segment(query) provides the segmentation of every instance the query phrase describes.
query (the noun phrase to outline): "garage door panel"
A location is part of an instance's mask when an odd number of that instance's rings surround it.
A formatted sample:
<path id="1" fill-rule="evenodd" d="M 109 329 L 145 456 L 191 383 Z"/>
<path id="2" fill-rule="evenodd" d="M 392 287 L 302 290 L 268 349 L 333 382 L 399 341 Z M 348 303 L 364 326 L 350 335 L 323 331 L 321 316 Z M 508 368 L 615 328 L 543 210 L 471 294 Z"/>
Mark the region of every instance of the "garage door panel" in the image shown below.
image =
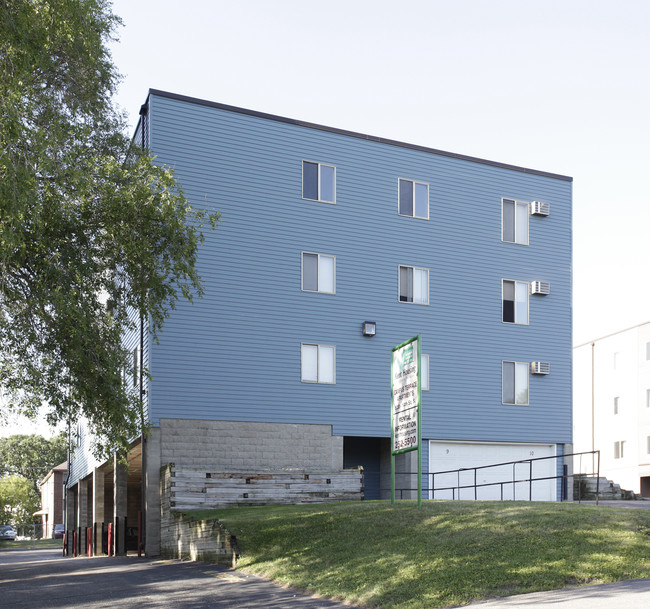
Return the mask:
<path id="1" fill-rule="evenodd" d="M 526 481 L 530 476 L 530 462 L 503 465 L 508 462 L 555 456 L 555 445 L 525 444 L 502 444 L 447 442 L 431 441 L 429 449 L 429 471 L 434 473 L 429 480 L 435 490 L 429 496 L 436 499 L 499 500 L 528 500 L 531 496 L 534 501 L 556 501 L 556 481 L 552 479 L 534 481 L 532 486 Z M 532 478 L 550 478 L 556 475 L 556 459 L 545 459 L 538 461 L 532 461 Z"/>

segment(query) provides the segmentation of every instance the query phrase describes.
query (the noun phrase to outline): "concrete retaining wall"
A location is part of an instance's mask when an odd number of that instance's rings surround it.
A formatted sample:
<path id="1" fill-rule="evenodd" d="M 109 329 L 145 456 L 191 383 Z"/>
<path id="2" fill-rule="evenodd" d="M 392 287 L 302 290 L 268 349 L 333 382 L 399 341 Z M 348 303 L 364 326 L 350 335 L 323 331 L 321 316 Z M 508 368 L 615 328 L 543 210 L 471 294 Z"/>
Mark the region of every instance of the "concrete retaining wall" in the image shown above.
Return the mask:
<path id="1" fill-rule="evenodd" d="M 363 470 L 357 469 L 310 473 L 302 471 L 213 472 L 178 466 L 172 463 L 160 469 L 161 499 L 160 550 L 161 556 L 180 559 L 201 560 L 232 566 L 236 564 L 237 552 L 236 540 L 217 519 L 197 520 L 183 512 L 194 510 L 253 505 L 309 503 L 349 500 L 361 500 L 363 496 Z"/>
<path id="2" fill-rule="evenodd" d="M 172 463 L 161 469 L 161 494 L 164 506 L 168 505 L 170 510 L 181 512 L 195 510 L 240 506 L 329 502 L 363 499 L 363 469 L 354 469 L 325 472 L 309 472 L 302 470 L 283 470 L 277 471 L 261 470 L 245 472 L 208 472 L 194 468 L 180 467 Z"/>

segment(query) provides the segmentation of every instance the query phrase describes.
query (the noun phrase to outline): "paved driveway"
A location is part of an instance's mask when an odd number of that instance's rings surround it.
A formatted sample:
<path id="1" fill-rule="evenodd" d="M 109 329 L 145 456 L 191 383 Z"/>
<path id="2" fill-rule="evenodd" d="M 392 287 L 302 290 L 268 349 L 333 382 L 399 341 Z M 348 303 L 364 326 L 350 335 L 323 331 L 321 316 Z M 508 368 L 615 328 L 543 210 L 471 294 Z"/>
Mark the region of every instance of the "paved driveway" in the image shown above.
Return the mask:
<path id="1" fill-rule="evenodd" d="M 62 558 L 59 549 L 15 550 L 0 552 L 0 609 L 163 609 L 229 609 L 350 609 L 348 606 L 295 593 L 259 578 L 232 571 L 211 564 L 124 557 Z"/>
<path id="2" fill-rule="evenodd" d="M 269 609 L 350 609 L 350 606 L 306 596 L 280 587 L 262 579 L 208 564 L 138 558 L 61 558 L 59 549 L 0 552 L 0 609 Z M 546 609 L 550 606 L 559 609 L 650 609 L 650 579 L 645 579 L 514 596 L 477 602 L 469 606 L 478 609 L 496 608 L 511 609 Z"/>

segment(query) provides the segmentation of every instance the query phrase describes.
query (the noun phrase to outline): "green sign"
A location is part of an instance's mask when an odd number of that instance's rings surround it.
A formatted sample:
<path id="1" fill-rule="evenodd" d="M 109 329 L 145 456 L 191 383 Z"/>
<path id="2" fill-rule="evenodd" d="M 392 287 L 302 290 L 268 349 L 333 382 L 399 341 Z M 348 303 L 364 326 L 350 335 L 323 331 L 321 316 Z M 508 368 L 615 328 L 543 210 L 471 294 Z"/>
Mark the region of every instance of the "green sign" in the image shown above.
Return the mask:
<path id="1" fill-rule="evenodd" d="M 392 353 L 391 376 L 391 451 L 393 455 L 418 449 L 420 445 L 420 405 L 421 401 L 420 380 L 420 357 L 421 341 L 419 335 L 393 348 Z"/>

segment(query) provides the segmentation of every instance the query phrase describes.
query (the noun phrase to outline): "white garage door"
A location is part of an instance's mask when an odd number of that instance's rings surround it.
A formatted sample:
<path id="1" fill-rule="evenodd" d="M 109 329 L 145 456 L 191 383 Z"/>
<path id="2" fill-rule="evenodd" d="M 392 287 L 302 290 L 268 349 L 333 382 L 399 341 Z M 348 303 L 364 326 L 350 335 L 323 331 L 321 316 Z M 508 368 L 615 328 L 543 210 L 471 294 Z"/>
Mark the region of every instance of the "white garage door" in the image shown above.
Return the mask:
<path id="1" fill-rule="evenodd" d="M 531 463 L 527 462 L 491 467 L 482 467 L 502 463 L 552 456 L 556 455 L 556 447 L 552 444 L 473 443 L 430 441 L 429 464 L 429 472 L 437 474 L 429 477 L 430 498 L 437 499 L 526 500 L 530 499 L 531 489 L 528 479 L 551 477 L 556 475 L 556 459 L 545 459 L 532 462 L 532 477 L 530 473 Z M 555 501 L 557 497 L 557 479 L 537 480 L 532 483 L 532 501 Z M 436 473 L 475 467 L 480 467 L 476 472 L 476 483 L 474 470 L 449 473 Z M 477 484 L 476 495 L 473 484 Z"/>

